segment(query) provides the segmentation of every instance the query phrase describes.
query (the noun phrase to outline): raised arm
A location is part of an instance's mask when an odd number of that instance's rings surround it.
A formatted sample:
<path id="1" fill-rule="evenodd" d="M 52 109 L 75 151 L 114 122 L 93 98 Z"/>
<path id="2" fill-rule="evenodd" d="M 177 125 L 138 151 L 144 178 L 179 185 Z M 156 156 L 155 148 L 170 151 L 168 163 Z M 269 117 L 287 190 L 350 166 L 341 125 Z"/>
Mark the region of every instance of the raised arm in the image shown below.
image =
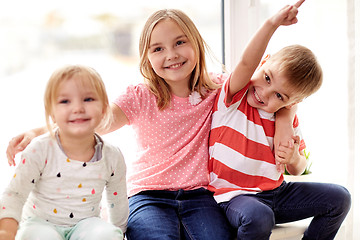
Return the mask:
<path id="1" fill-rule="evenodd" d="M 234 70 L 230 81 L 229 88 L 228 100 L 230 100 L 234 94 L 243 88 L 250 80 L 252 76 L 259 64 L 269 42 L 272 36 L 278 27 L 282 25 L 286 26 L 291 25 L 297 23 L 297 17 L 298 9 L 302 4 L 306 0 L 300 0 L 294 5 L 290 6 L 286 6 L 273 16 L 266 20 L 262 27 L 257 31 L 248 44 L 244 50 L 238 64 Z"/>

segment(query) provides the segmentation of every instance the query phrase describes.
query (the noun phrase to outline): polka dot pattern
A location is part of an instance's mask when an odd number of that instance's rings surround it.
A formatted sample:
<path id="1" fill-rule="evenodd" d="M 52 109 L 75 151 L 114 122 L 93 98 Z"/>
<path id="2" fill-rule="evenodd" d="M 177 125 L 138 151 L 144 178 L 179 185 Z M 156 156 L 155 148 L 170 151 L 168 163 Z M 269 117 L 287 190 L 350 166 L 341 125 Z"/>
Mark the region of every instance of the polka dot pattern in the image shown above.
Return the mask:
<path id="1" fill-rule="evenodd" d="M 106 188 L 107 200 L 107 204 L 112 206 L 109 216 L 110 220 L 118 226 L 125 227 L 128 214 L 128 201 L 126 193 L 125 162 L 118 148 L 104 143 L 102 153 L 103 158 L 99 159 L 99 161 L 86 163 L 67 158 L 61 149 L 57 144 L 53 144 L 54 139 L 48 134 L 40 137 L 29 145 L 22 154 L 20 163 L 16 169 L 11 182 L 5 191 L 0 203 L 0 218 L 11 217 L 19 221 L 21 220 L 21 214 L 24 218 L 36 216 L 58 225 L 67 226 L 72 226 L 82 219 L 86 218 L 99 216 L 101 203 L 103 192 Z"/>
<path id="2" fill-rule="evenodd" d="M 195 106 L 191 105 L 188 98 L 182 98 L 173 96 L 170 107 L 162 111 L 158 110 L 156 103 L 156 99 L 143 83 L 138 85 L 128 87 L 126 93 L 117 98 L 114 103 L 118 105 L 125 113 L 135 131 L 138 145 L 138 159 L 130 162 L 132 171 L 129 172 L 128 183 L 129 196 L 133 195 L 143 190 L 160 190 L 167 189 L 171 190 L 184 189 L 192 189 L 203 186 L 207 186 L 208 182 L 208 138 L 210 129 L 212 108 L 216 95 L 217 91 L 209 92 L 204 100 Z"/>

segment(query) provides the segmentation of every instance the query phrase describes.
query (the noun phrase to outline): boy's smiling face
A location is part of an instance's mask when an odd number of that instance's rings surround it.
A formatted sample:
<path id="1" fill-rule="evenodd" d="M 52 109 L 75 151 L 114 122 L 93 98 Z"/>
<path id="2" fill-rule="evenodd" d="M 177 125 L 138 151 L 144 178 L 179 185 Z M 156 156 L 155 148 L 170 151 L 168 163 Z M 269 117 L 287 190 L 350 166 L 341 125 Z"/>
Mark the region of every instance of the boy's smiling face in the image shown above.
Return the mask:
<path id="1" fill-rule="evenodd" d="M 254 74 L 250 80 L 250 84 L 247 95 L 247 100 L 250 106 L 260 109 L 270 113 L 274 113 L 280 109 L 284 107 L 291 107 L 295 104 L 301 101 L 297 92 L 288 84 L 288 80 L 283 74 L 279 72 L 279 68 L 278 63 L 267 60 Z"/>

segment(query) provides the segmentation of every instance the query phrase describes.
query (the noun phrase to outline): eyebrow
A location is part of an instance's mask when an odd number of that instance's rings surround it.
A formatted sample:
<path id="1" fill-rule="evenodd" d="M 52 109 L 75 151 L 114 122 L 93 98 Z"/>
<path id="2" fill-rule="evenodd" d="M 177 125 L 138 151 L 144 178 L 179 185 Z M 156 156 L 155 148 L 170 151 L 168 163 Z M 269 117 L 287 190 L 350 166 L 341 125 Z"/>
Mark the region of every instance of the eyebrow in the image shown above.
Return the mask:
<path id="1" fill-rule="evenodd" d="M 268 70 L 270 78 L 270 79 L 274 79 L 273 76 L 272 72 L 270 71 L 272 70 Z M 287 99 L 291 99 L 290 98 L 287 94 L 278 92 L 282 95 L 284 95 Z"/>
<path id="2" fill-rule="evenodd" d="M 183 38 L 187 38 L 188 37 L 184 34 L 178 36 L 172 41 L 176 41 Z M 160 43 L 154 43 L 150 45 L 149 44 L 149 49 L 155 46 L 158 46 L 162 44 Z"/>
<path id="3" fill-rule="evenodd" d="M 284 93 L 279 93 L 281 94 L 285 96 L 286 96 L 287 99 L 291 99 L 290 98 L 288 95 Z"/>
<path id="4" fill-rule="evenodd" d="M 270 79 L 273 79 L 273 75 L 271 70 L 269 68 L 268 73 L 270 74 L 268 74 L 270 77 Z"/>

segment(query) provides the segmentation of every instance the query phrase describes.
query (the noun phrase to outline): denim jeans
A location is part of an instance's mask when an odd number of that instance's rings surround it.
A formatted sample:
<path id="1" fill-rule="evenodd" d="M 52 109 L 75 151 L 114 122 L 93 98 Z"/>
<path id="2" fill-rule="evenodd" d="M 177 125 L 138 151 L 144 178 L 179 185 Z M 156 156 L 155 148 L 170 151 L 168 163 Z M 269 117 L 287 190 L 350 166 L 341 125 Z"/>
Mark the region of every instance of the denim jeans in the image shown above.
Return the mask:
<path id="1" fill-rule="evenodd" d="M 266 191 L 256 194 L 252 194 L 240 195 L 227 202 L 219 204 L 224 210 L 230 223 L 237 231 L 237 239 L 268 239 L 275 224 L 295 221 L 311 217 L 313 218 L 308 228 L 304 234 L 303 239 L 333 239 L 350 209 L 351 201 L 351 197 L 347 189 L 341 186 L 333 184 L 298 182 L 284 182 L 277 188 L 270 191 Z"/>
<path id="2" fill-rule="evenodd" d="M 140 240 L 144 239 L 149 240 L 178 240 L 182 239 L 201 240 L 220 240 L 234 239 L 231 235 L 232 230 L 223 211 L 218 205 L 210 192 L 202 188 L 201 189 L 186 191 L 182 190 L 174 191 L 165 191 L 161 190 L 151 191 L 145 191 L 133 196 L 129 200 L 130 213 L 128 221 L 128 226 L 126 234 L 128 240 Z"/>

